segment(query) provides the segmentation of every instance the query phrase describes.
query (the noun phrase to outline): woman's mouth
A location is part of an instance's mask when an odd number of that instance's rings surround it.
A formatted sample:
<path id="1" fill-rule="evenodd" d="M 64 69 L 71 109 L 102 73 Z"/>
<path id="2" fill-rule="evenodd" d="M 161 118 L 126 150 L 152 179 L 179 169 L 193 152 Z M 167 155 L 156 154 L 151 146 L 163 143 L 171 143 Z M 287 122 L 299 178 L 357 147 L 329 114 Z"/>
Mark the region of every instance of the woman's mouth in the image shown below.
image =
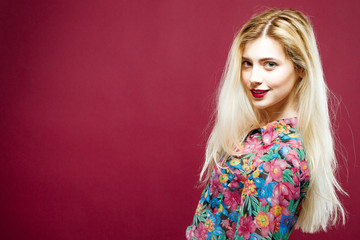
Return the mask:
<path id="1" fill-rule="evenodd" d="M 250 90 L 252 94 L 255 98 L 260 98 L 264 97 L 269 90 L 253 89 Z"/>

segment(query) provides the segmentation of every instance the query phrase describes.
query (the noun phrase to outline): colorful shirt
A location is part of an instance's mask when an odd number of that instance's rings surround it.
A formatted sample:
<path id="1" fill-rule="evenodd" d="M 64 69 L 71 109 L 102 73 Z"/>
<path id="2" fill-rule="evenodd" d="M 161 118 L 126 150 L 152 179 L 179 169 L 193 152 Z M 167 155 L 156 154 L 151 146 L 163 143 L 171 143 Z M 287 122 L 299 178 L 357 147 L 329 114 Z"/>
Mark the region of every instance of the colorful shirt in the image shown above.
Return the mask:
<path id="1" fill-rule="evenodd" d="M 215 239 L 219 240 L 234 239 L 288 239 L 291 232 L 299 216 L 307 191 L 310 181 L 308 166 L 301 137 L 296 127 L 297 123 L 297 117 L 272 122 L 261 128 L 252 130 L 238 149 L 236 155 L 227 157 L 223 156 L 221 160 L 224 169 L 214 168 L 209 181 L 202 194 L 195 213 L 193 224 L 186 228 L 186 236 L 187 240 L 204 240 Z"/>

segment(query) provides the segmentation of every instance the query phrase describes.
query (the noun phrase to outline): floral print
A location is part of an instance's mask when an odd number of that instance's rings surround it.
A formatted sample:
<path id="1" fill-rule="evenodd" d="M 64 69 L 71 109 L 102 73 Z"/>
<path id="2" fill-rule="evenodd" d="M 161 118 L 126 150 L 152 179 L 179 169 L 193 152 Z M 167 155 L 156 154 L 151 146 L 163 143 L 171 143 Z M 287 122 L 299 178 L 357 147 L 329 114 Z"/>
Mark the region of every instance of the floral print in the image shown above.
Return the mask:
<path id="1" fill-rule="evenodd" d="M 300 135 L 296 127 L 297 117 L 272 122 L 261 128 L 252 130 L 242 144 L 236 149 L 237 155 L 222 158 L 223 169 L 214 168 L 209 182 L 205 188 L 195 212 L 193 223 L 186 229 L 186 239 L 192 240 L 261 239 L 288 239 L 300 213 L 307 191 L 310 182 L 310 178 L 308 166 Z"/>

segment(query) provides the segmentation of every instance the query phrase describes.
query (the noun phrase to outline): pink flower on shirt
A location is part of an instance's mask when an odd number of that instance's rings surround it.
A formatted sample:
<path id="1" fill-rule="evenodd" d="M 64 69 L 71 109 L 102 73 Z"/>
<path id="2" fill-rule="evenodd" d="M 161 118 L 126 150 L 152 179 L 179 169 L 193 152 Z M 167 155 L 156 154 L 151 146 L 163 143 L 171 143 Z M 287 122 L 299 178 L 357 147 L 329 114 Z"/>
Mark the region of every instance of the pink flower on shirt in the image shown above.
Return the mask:
<path id="1" fill-rule="evenodd" d="M 300 140 L 296 139 L 298 140 L 294 139 L 290 139 L 287 143 L 292 148 L 301 148 L 302 150 L 302 145 Z"/>
<path id="2" fill-rule="evenodd" d="M 298 199 L 299 197 L 300 191 L 300 187 L 295 187 L 292 183 L 288 182 L 282 182 L 284 183 L 280 183 L 275 186 L 273 191 L 273 195 L 272 204 L 273 202 L 273 201 L 280 202 L 280 196 L 282 196 L 287 199 L 289 200 L 294 199 Z"/>
<path id="3" fill-rule="evenodd" d="M 237 223 L 235 222 L 233 222 L 230 230 L 226 231 L 226 236 L 231 239 L 234 239 L 235 235 L 236 227 Z"/>
<path id="4" fill-rule="evenodd" d="M 266 184 L 271 182 L 274 180 L 281 183 L 283 175 L 283 170 L 285 170 L 287 166 L 287 162 L 285 160 L 279 159 L 274 159 L 270 161 L 264 163 L 263 168 L 266 172 L 270 172 L 269 173 L 266 180 Z"/>
<path id="5" fill-rule="evenodd" d="M 230 226 L 230 224 L 229 219 L 226 219 L 221 221 L 221 225 L 226 228 L 229 228 Z"/>
<path id="6" fill-rule="evenodd" d="M 294 167 L 297 168 L 301 165 L 300 164 L 298 154 L 295 150 L 291 149 L 292 150 L 289 150 L 287 155 L 286 156 L 286 160 L 291 162 Z"/>
<path id="7" fill-rule="evenodd" d="M 230 206 L 233 211 L 237 210 L 238 205 L 239 205 L 241 200 L 241 196 L 239 192 L 240 191 L 232 191 L 228 189 L 226 189 L 223 194 L 224 196 L 224 203 L 229 206 Z"/>
<path id="8" fill-rule="evenodd" d="M 257 138 L 255 134 L 254 136 L 249 137 L 243 144 L 243 150 L 244 152 L 248 152 L 255 149 L 257 147 L 261 144 L 261 139 Z"/>
<path id="9" fill-rule="evenodd" d="M 278 217 L 280 214 L 286 216 L 290 216 L 290 211 L 286 208 L 289 206 L 289 202 L 287 201 L 283 195 L 278 196 L 274 197 L 271 201 L 273 208 L 272 206 L 271 211 L 275 217 Z"/>
<path id="10" fill-rule="evenodd" d="M 297 118 L 285 118 L 287 119 L 283 119 L 284 123 L 288 125 L 290 125 L 294 128 L 297 128 L 297 122 L 298 124 Z"/>
<path id="11" fill-rule="evenodd" d="M 256 223 L 261 229 L 261 235 L 264 237 L 268 236 L 270 229 L 274 229 L 274 215 L 270 212 L 266 213 L 266 215 L 263 211 L 259 211 L 255 219 Z"/>
<path id="12" fill-rule="evenodd" d="M 194 235 L 194 230 L 195 232 L 196 227 L 197 226 L 193 225 L 190 230 L 186 231 L 186 238 L 189 239 L 193 239 Z"/>
<path id="13" fill-rule="evenodd" d="M 305 181 L 309 181 L 310 179 L 310 175 L 308 166 L 307 161 L 303 160 L 300 163 L 302 174 L 303 177 Z"/>
<path id="14" fill-rule="evenodd" d="M 200 222 L 195 231 L 195 232 L 194 236 L 197 237 L 197 240 L 206 240 L 207 229 L 206 228 L 204 224 Z"/>
<path id="15" fill-rule="evenodd" d="M 271 144 L 273 141 L 274 140 L 278 138 L 278 134 L 275 129 L 276 128 L 271 127 L 267 127 L 263 133 L 262 134 L 264 144 L 267 145 Z"/>
<path id="16" fill-rule="evenodd" d="M 239 227 L 237 230 L 237 235 L 241 236 L 245 239 L 249 239 L 251 233 L 255 232 L 256 228 L 256 225 L 253 220 L 251 216 L 244 216 L 246 217 L 241 216 L 240 219 L 239 223 Z"/>
<path id="17" fill-rule="evenodd" d="M 255 158 L 258 158 L 262 156 L 267 153 L 272 146 L 273 145 L 266 145 L 262 146 L 259 146 L 257 149 L 257 154 Z"/>
<path id="18" fill-rule="evenodd" d="M 210 189 L 209 189 L 212 193 L 214 197 L 218 197 L 219 191 L 222 192 L 224 188 L 220 181 L 218 174 L 222 174 L 221 173 L 220 171 L 216 171 L 215 173 L 214 171 L 214 176 L 215 177 L 211 178 Z"/>

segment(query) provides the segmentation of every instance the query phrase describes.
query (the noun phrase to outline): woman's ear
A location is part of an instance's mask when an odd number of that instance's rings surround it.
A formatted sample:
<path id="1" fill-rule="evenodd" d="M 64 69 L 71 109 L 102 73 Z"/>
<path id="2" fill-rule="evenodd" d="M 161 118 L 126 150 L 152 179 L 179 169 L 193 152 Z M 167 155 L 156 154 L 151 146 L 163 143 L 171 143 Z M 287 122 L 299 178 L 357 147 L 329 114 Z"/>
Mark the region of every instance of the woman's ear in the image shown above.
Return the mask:
<path id="1" fill-rule="evenodd" d="M 305 69 L 303 68 L 297 68 L 297 73 L 299 76 L 301 80 L 305 75 Z"/>

